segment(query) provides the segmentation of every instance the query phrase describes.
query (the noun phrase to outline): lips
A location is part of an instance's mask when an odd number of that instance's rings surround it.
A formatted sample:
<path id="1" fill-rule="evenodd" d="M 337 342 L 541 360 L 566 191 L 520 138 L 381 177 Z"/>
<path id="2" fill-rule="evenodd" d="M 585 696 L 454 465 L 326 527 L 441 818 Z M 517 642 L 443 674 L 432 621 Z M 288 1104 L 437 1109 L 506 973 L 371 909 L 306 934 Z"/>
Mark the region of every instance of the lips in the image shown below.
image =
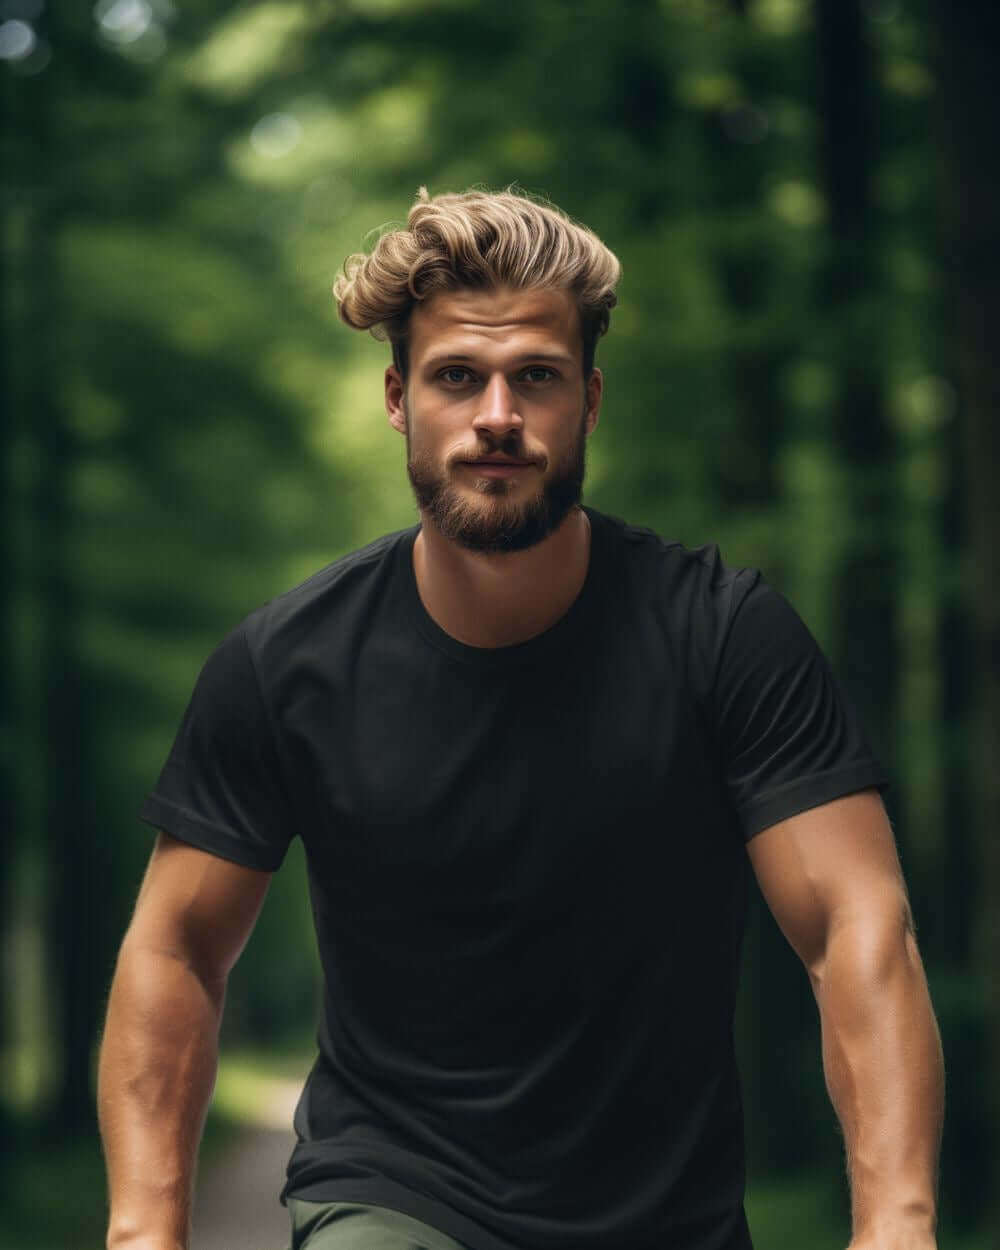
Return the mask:
<path id="1" fill-rule="evenodd" d="M 489 465 L 509 467 L 526 467 L 530 466 L 531 462 L 523 460 L 519 460 L 506 458 L 485 458 L 464 462 L 473 465 Z"/>

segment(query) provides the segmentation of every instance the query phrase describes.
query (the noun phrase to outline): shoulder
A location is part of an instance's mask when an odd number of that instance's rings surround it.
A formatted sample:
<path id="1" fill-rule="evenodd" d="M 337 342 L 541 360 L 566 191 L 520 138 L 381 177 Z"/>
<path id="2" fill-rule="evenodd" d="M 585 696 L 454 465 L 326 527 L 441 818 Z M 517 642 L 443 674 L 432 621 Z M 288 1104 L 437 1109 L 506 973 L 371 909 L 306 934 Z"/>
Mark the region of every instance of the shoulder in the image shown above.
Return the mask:
<path id="1" fill-rule="evenodd" d="M 304 646 L 350 614 L 363 613 L 387 581 L 400 543 L 415 532 L 415 526 L 381 536 L 360 548 L 343 555 L 314 573 L 300 583 L 261 605 L 242 620 L 234 633 L 242 633 L 252 657 L 257 661 Z"/>
<path id="2" fill-rule="evenodd" d="M 598 514 L 620 559 L 628 568 L 632 576 L 669 606 L 674 617 L 693 617 L 701 628 L 712 623 L 727 624 L 750 592 L 764 585 L 760 568 L 731 564 L 725 561 L 717 543 L 708 542 L 698 546 L 687 546 L 679 541 L 665 538 L 651 528 L 635 524 L 609 514 Z"/>
<path id="3" fill-rule="evenodd" d="M 727 641 L 746 603 L 770 592 L 759 568 L 726 562 L 717 542 L 691 546 L 666 538 L 650 527 L 634 524 L 612 515 L 600 515 L 612 554 L 610 564 L 621 571 L 621 593 L 633 611 L 646 621 L 652 621 L 696 691 L 706 695 L 712 690 Z"/>

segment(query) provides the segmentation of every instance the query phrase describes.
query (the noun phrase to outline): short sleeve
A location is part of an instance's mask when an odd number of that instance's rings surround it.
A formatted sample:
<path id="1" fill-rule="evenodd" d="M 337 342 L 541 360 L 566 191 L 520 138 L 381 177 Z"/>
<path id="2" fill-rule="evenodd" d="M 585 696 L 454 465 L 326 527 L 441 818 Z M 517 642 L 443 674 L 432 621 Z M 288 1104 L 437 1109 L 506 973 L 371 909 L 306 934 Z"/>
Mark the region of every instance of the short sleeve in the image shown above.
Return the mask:
<path id="1" fill-rule="evenodd" d="M 873 786 L 885 789 L 889 778 L 871 750 L 858 717 L 814 638 L 787 600 L 758 576 L 736 607 L 725 638 L 715 678 L 714 701 L 718 739 L 726 786 L 747 840 L 774 823 L 847 794 Z"/>
<path id="2" fill-rule="evenodd" d="M 175 837 L 221 857 L 252 868 L 271 871 L 280 866 L 293 833 L 289 806 L 283 786 L 277 755 L 244 629 L 240 626 L 217 647 L 203 667 L 169 755 L 154 790 L 145 798 L 139 818 Z"/>

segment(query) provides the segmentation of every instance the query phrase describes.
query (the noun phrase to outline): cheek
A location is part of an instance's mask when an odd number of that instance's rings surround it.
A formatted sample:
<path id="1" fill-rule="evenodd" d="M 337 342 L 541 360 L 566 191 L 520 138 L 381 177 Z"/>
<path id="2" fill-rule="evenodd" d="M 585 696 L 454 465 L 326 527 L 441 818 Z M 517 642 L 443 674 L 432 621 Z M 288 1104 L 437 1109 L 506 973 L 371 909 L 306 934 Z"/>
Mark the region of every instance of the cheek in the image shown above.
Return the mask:
<path id="1" fill-rule="evenodd" d="M 407 446 L 412 458 L 418 458 L 427 463 L 444 465 L 467 449 L 470 440 L 462 440 L 453 427 L 428 419 L 425 411 L 421 410 L 419 419 L 414 419 L 411 412 L 407 421 Z"/>

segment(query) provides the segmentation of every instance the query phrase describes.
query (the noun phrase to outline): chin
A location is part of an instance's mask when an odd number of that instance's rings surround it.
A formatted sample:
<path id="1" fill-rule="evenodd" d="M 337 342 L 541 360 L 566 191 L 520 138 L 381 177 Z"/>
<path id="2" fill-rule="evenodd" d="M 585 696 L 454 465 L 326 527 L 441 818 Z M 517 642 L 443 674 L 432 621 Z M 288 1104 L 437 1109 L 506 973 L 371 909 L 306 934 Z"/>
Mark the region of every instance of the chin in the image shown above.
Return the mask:
<path id="1" fill-rule="evenodd" d="M 529 494 L 520 494 L 520 483 L 498 478 L 480 478 L 473 487 L 466 482 L 455 482 L 451 474 L 426 471 L 421 463 L 408 462 L 407 469 L 418 508 L 424 519 L 446 538 L 466 550 L 487 554 L 510 553 L 529 549 L 542 542 L 561 526 L 566 517 L 581 502 L 585 469 L 583 439 L 566 466 L 556 466 L 554 476 L 544 477 Z"/>
<path id="2" fill-rule="evenodd" d="M 541 543 L 556 530 L 579 500 L 579 494 L 555 498 L 540 492 L 528 500 L 514 501 L 496 492 L 491 492 L 487 498 L 480 494 L 472 499 L 465 497 L 449 500 L 442 496 L 433 507 L 425 510 L 428 518 L 444 536 L 465 549 L 483 554 L 511 553 L 529 549 Z"/>

